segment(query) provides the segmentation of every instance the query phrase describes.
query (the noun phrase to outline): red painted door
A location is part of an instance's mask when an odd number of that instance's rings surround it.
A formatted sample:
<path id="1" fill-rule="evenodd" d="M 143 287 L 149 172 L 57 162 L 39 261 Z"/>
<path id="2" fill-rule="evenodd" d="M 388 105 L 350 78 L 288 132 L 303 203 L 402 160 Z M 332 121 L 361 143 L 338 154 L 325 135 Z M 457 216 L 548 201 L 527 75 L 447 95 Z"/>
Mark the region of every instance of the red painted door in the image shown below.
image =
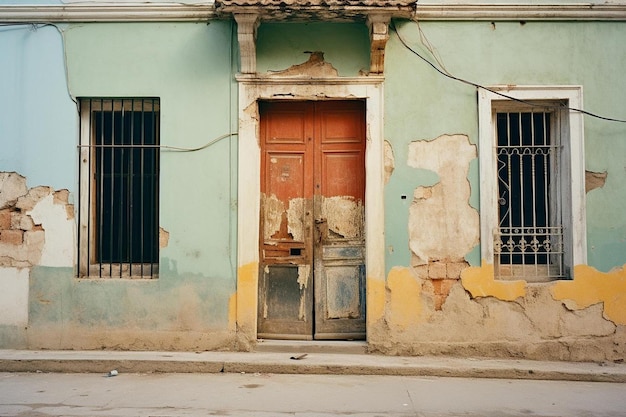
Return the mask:
<path id="1" fill-rule="evenodd" d="M 260 102 L 261 178 L 260 262 L 258 332 L 261 338 L 326 339 L 357 339 L 365 337 L 364 193 L 365 189 L 365 109 L 363 101 L 316 101 L 312 102 Z"/>

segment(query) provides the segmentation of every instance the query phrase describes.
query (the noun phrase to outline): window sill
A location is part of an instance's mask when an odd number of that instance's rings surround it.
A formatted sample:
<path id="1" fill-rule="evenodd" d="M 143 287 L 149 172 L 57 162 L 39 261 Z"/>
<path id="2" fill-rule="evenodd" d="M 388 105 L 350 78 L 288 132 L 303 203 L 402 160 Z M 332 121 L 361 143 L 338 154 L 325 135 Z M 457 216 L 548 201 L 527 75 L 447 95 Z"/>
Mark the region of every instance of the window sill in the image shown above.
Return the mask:
<path id="1" fill-rule="evenodd" d="M 81 273 L 78 278 L 81 279 L 119 279 L 142 280 L 151 280 L 158 279 L 159 275 L 159 268 L 158 264 L 93 264 L 89 266 L 88 274 Z"/>

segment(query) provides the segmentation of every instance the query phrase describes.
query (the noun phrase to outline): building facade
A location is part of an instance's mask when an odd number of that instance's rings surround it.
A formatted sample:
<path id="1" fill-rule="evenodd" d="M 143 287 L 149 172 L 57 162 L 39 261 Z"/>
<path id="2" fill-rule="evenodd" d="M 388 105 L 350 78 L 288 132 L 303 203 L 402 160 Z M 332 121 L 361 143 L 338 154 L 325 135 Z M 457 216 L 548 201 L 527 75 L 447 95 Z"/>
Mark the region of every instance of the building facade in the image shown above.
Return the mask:
<path id="1" fill-rule="evenodd" d="M 558 360 L 623 360 L 626 355 L 626 221 L 621 208 L 626 202 L 626 73 L 626 3 L 501 3 L 385 1 L 292 2 L 224 0 L 213 3 L 41 2 L 27 6 L 0 1 L 0 264 L 0 347 L 34 349 L 253 350 L 258 339 L 366 340 L 370 351 L 390 354 L 513 357 Z"/>

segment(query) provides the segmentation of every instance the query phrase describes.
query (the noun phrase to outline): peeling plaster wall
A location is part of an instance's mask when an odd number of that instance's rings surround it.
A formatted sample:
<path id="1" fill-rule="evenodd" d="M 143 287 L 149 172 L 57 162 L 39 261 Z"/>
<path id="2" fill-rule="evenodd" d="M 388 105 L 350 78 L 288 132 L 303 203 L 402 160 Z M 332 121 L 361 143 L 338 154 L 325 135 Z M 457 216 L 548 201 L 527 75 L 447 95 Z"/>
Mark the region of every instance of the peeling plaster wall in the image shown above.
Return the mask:
<path id="1" fill-rule="evenodd" d="M 428 187 L 417 187 L 413 194 L 413 200 L 409 213 L 409 245 L 413 258 L 412 265 L 424 265 L 434 261 L 453 262 L 461 262 L 469 251 L 479 243 L 479 220 L 478 211 L 469 206 L 470 186 L 467 178 L 470 161 L 476 158 L 476 147 L 470 144 L 467 135 L 443 135 L 431 141 L 416 141 L 409 144 L 408 157 L 408 165 L 417 168 L 428 169 L 438 174 L 440 181 L 435 185 Z M 441 277 L 446 277 L 445 272 Z"/>
<path id="2" fill-rule="evenodd" d="M 384 318 L 374 330 L 369 332 L 370 350 L 390 354 L 430 355 L 437 354 L 464 356 L 518 357 L 523 359 L 586 361 L 623 360 L 626 346 L 626 332 L 624 326 L 603 317 L 603 308 L 600 298 L 588 297 L 591 301 L 584 300 L 583 286 L 566 296 L 579 300 L 577 305 L 560 299 L 566 290 L 559 290 L 560 283 L 546 283 L 522 285 L 521 291 L 509 293 L 513 297 L 505 297 L 501 291 L 487 285 L 487 291 L 481 295 L 472 295 L 467 288 L 474 288 L 470 282 L 453 281 L 445 301 L 438 311 L 435 307 L 437 296 L 434 284 L 439 281 L 421 278 L 410 268 L 392 268 L 387 278 Z M 516 283 L 506 282 L 508 286 L 515 287 Z"/>
<path id="3" fill-rule="evenodd" d="M 84 24 L 62 26 L 64 37 L 53 26 L 0 31 L 0 52 L 13 64 L 0 67 L 3 95 L 0 99 L 0 171 L 24 175 L 5 202 L 0 220 L 0 347 L 46 348 L 191 349 L 251 349 L 255 342 L 258 278 L 257 245 L 241 246 L 241 265 L 236 263 L 238 142 L 227 138 L 198 153 L 161 152 L 160 277 L 154 280 L 74 279 L 75 233 L 72 207 L 76 203 L 78 118 L 71 96 L 160 96 L 162 144 L 194 148 L 237 128 L 236 42 L 233 22 L 217 21 L 209 25 L 190 23 Z M 378 172 L 368 172 L 368 194 L 377 175 L 384 184 L 384 231 L 366 220 L 369 258 L 376 259 L 384 251 L 372 236 L 385 236 L 385 261 L 367 264 L 367 334 L 370 350 L 396 354 L 442 354 L 576 360 L 623 360 L 626 349 L 624 266 L 626 262 L 626 171 L 624 167 L 624 125 L 585 119 L 586 168 L 599 182 L 587 194 L 589 265 L 575 266 L 575 280 L 547 283 L 495 282 L 489 265 L 480 264 L 477 215 L 480 184 L 476 159 L 477 127 L 476 89 L 443 77 L 405 49 L 393 33 L 385 51 L 384 150 L 368 143 L 368 166 L 377 165 Z M 420 26 L 449 72 L 482 84 L 583 84 L 586 109 L 609 116 L 626 107 L 626 96 L 615 93 L 625 81 L 626 55 L 613 52 L 623 50 L 624 22 L 420 22 Z M 257 63 L 260 73 L 288 71 L 284 74 L 357 76 L 370 65 L 366 24 L 263 23 L 258 32 Z M 313 99 L 354 96 L 354 91 L 375 91 L 379 86 L 325 85 L 272 86 L 272 93 Z M 415 23 L 396 21 L 396 25 L 410 44 L 428 56 Z M 250 147 L 239 153 L 256 159 L 241 162 L 257 168 L 254 133 L 237 140 Z M 256 110 L 246 95 L 247 127 L 255 124 Z M 253 213 L 238 226 L 245 229 L 258 214 L 258 198 L 249 204 Z M 369 219 L 382 218 L 382 209 L 371 205 L 365 208 Z M 323 51 L 325 61 L 308 61 L 308 52 Z M 369 128 L 380 122 L 368 113 Z"/>
<path id="4" fill-rule="evenodd" d="M 394 168 L 385 187 L 386 247 L 387 278 L 384 285 L 368 285 L 368 312 L 374 323 L 367 328 L 370 350 L 398 354 L 444 354 L 572 360 L 625 360 L 626 334 L 622 313 L 626 308 L 622 266 L 626 261 L 626 221 L 622 208 L 626 198 L 626 172 L 623 159 L 624 142 L 619 140 L 625 136 L 624 125 L 585 118 L 586 168 L 588 172 L 587 215 L 589 265 L 575 266 L 574 280 L 539 283 L 493 281 L 493 266 L 480 264 L 477 214 L 480 183 L 475 156 L 478 130 L 475 88 L 445 78 L 407 50 L 392 33 L 386 52 L 385 115 L 385 137 L 394 155 Z M 613 71 L 626 65 L 626 56 L 611 54 L 610 49 L 620 47 L 626 31 L 622 22 L 526 22 L 430 22 L 421 22 L 419 26 L 449 73 L 485 85 L 509 84 L 546 85 L 583 85 L 585 108 L 607 115 L 626 105 L 623 95 L 615 94 L 615 86 L 626 83 L 625 74 Z M 431 56 L 414 22 L 395 22 L 404 39 L 425 57 Z"/>
<path id="5" fill-rule="evenodd" d="M 73 214 L 62 212 L 71 205 L 76 187 L 76 152 L 78 116 L 66 85 L 62 34 L 53 26 L 14 25 L 0 27 L 0 55 L 3 63 L 0 67 L 0 177 L 0 347 L 27 347 L 26 329 L 29 319 L 30 272 L 33 265 L 62 263 L 71 265 L 72 261 L 65 249 L 73 240 L 71 225 Z M 53 229 L 62 233 L 57 237 L 65 242 L 59 249 L 48 242 L 57 238 Z M 57 194 L 53 190 L 66 190 Z M 65 200 L 59 204 L 58 197 Z"/>
<path id="6" fill-rule="evenodd" d="M 620 50 L 624 36 L 624 22 L 528 22 L 523 25 L 518 22 L 496 22 L 495 27 L 488 22 L 429 22 L 420 22 L 424 34 L 440 57 L 447 71 L 454 75 L 485 85 L 583 85 L 584 107 L 605 115 L 615 114 L 626 105 L 625 98 L 615 93 L 615 87 L 625 83 L 624 75 L 612 69 L 626 66 L 625 54 L 614 55 L 610 50 Z M 476 89 L 449 79 L 438 73 L 402 46 L 393 33 L 386 49 L 385 118 L 385 136 L 395 151 L 396 168 L 386 188 L 387 246 L 394 249 L 387 256 L 387 270 L 394 266 L 405 266 L 410 255 L 402 233 L 405 202 L 400 200 L 401 195 L 411 196 L 416 187 L 434 185 L 438 180 L 420 170 L 416 171 L 406 164 L 409 143 L 417 139 L 435 138 L 445 134 L 466 134 L 472 144 L 477 143 L 477 122 Z M 585 146 L 585 169 L 597 173 L 607 172 L 606 184 L 589 192 L 586 199 L 588 249 L 588 263 L 604 273 L 626 262 L 626 221 L 621 209 L 626 201 L 626 172 L 621 154 L 615 150 L 623 148 L 624 125 L 585 117 L 584 124 Z M 431 55 L 421 42 L 416 23 L 396 21 L 396 26 L 406 41 L 427 58 Z M 470 201 L 477 201 L 480 183 L 477 170 L 470 165 L 469 178 L 471 189 Z M 473 266 L 481 262 L 477 255 L 467 255 Z M 607 46 L 598 50 L 598 43 Z"/>
<path id="7" fill-rule="evenodd" d="M 62 25 L 63 37 L 53 28 L 14 30 L 9 37 L 0 29 L 0 52 L 15 53 L 14 66 L 1 66 L 0 71 L 11 71 L 2 81 L 41 89 L 30 113 L 22 106 L 16 110 L 19 116 L 13 124 L 0 123 L 2 148 L 15 152 L 0 152 L 0 172 L 21 169 L 23 183 L 7 209 L 11 214 L 0 219 L 10 222 L 0 244 L 0 316 L 0 347 L 66 349 L 112 349 L 193 350 L 234 348 L 236 344 L 235 247 L 236 141 L 228 137 L 200 152 L 161 151 L 160 181 L 160 272 L 158 280 L 75 279 L 76 232 L 73 205 L 78 202 L 76 147 L 79 132 L 77 110 L 68 93 L 76 97 L 159 97 L 161 101 L 161 140 L 164 145 L 195 149 L 226 133 L 236 132 L 234 70 L 234 23 L 213 21 L 209 24 L 183 23 L 99 24 Z M 3 89 L 0 108 L 8 109 L 21 101 L 24 88 Z M 45 35 L 58 43 L 53 48 L 33 41 Z M 57 101 L 68 101 L 71 118 L 63 117 Z M 30 134 L 38 128 L 45 129 L 46 137 Z M 45 102 L 46 113 L 38 119 L 38 111 Z M 15 135 L 4 134 L 8 126 Z M 11 257 L 5 256 L 11 243 Z"/>
<path id="8" fill-rule="evenodd" d="M 0 172 L 0 289 L 0 346 L 41 349 L 99 349 L 104 348 L 127 349 L 214 349 L 234 346 L 233 330 L 228 324 L 231 309 L 228 286 L 210 288 L 206 276 L 180 273 L 168 270 L 166 263 L 162 268 L 161 278 L 152 280 L 88 279 L 74 279 L 75 229 L 73 205 L 69 204 L 66 190 L 55 191 L 49 187 L 26 188 L 26 178 L 18 174 Z"/>
<path id="9" fill-rule="evenodd" d="M 74 240 L 74 207 L 68 203 L 68 190 L 55 191 L 48 187 L 36 187 L 27 189 L 26 178 L 14 172 L 0 172 L 0 321 L 0 325 L 25 328 L 29 322 L 29 281 L 31 270 L 38 265 L 59 266 L 73 266 Z"/>

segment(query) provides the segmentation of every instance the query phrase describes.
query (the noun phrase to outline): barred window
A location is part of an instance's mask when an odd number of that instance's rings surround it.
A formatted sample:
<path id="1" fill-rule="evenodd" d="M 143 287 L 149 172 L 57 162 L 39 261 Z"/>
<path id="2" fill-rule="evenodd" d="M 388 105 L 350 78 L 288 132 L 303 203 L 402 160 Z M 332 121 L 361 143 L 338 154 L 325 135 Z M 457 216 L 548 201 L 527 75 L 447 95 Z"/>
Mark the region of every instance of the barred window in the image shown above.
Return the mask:
<path id="1" fill-rule="evenodd" d="M 125 98 L 121 99 L 99 98 L 80 99 L 81 125 L 79 239 L 78 274 L 83 277 L 154 278 L 158 276 L 159 236 L 159 106 L 159 98 Z"/>
<path id="2" fill-rule="evenodd" d="M 530 282 L 536 282 L 571 278 L 574 265 L 586 263 L 583 120 L 581 114 L 569 108 L 582 108 L 582 89 L 577 86 L 548 86 L 544 87 L 506 86 L 479 91 L 479 127 L 481 246 L 481 257 L 483 261 L 493 265 L 495 279 L 523 279 Z"/>
<path id="3" fill-rule="evenodd" d="M 559 135 L 554 127 L 558 114 L 540 109 L 526 108 L 521 111 L 496 112 L 496 142 L 499 216 L 498 227 L 494 235 L 495 270 L 496 277 L 543 277 L 551 279 L 565 278 L 563 260 L 563 230 L 560 197 L 558 191 L 561 187 L 560 178 L 556 170 L 560 157 Z"/>

